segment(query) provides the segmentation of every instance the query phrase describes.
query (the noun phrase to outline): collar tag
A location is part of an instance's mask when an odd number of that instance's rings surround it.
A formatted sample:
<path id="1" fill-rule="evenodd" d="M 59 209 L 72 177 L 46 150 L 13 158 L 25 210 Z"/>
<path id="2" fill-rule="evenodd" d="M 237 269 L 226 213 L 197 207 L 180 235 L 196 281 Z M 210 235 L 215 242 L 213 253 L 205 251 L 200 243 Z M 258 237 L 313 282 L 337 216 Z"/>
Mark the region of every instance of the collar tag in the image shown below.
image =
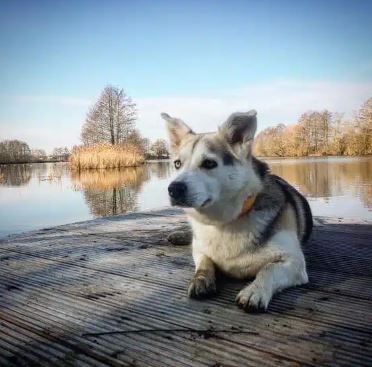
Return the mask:
<path id="1" fill-rule="evenodd" d="M 244 201 L 241 212 L 240 213 L 238 218 L 240 218 L 245 215 L 249 213 L 251 210 L 255 202 L 257 195 L 254 195 L 250 196 Z"/>

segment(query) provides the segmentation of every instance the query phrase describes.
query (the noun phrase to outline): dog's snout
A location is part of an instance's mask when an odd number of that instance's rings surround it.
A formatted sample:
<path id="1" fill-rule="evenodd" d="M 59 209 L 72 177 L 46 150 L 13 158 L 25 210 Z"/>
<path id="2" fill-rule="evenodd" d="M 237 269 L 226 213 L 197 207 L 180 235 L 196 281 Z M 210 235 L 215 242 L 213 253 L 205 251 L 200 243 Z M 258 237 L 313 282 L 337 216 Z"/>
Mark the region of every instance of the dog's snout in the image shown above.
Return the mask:
<path id="1" fill-rule="evenodd" d="M 181 199 L 185 198 L 187 190 L 187 186 L 185 183 L 175 181 L 177 182 L 172 182 L 168 187 L 169 196 L 175 199 Z"/>

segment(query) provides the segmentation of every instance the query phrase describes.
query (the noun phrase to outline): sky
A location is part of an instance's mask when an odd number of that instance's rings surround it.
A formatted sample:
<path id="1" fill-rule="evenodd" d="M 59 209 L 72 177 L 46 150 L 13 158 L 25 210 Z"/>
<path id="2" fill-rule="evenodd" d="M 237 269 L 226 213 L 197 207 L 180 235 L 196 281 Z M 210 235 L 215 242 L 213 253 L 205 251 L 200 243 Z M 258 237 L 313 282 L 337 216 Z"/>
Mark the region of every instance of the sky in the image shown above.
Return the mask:
<path id="1" fill-rule="evenodd" d="M 234 111 L 244 111 L 254 108 L 258 111 L 259 130 L 280 123 L 294 123 L 304 111 L 324 108 L 351 116 L 372 93 L 372 1 L 316 1 L 248 1 L 193 1 L 124 1 L 71 1 L 1 0 L 0 5 L 0 140 L 17 138 L 28 142 L 31 148 L 40 148 L 50 151 L 57 146 L 71 146 L 80 143 L 80 132 L 87 112 L 107 83 L 120 87 L 137 103 L 139 116 L 137 125 L 141 133 L 152 140 L 166 137 L 164 124 L 159 115 L 163 111 L 183 119 L 197 131 L 213 131 Z"/>

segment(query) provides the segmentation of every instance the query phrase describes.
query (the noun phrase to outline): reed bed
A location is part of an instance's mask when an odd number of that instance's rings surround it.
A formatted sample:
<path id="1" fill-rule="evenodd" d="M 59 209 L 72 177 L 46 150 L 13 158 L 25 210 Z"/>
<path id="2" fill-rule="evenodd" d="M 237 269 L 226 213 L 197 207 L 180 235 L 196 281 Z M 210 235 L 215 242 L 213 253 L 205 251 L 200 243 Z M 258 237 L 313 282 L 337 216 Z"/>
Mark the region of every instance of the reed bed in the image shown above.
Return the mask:
<path id="1" fill-rule="evenodd" d="M 93 169 L 119 168 L 124 167 L 135 167 L 144 163 L 145 159 L 144 155 L 139 150 L 136 146 L 128 144 L 122 145 L 98 144 L 100 145 L 84 146 L 74 148 L 70 157 L 71 168 L 76 170 Z"/>

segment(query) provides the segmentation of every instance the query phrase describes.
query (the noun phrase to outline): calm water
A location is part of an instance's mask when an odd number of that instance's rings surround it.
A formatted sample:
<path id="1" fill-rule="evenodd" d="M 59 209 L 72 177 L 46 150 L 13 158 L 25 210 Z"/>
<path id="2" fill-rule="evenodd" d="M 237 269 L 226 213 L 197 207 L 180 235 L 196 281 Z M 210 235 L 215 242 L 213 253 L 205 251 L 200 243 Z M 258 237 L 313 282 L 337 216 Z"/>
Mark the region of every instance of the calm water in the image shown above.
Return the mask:
<path id="1" fill-rule="evenodd" d="M 150 163 L 142 167 L 116 170 L 87 171 L 79 173 L 70 171 L 68 164 L 58 163 L 0 166 L 0 237 L 8 234 L 116 214 L 163 207 L 168 205 L 167 186 L 174 174 L 172 167 L 168 161 L 167 162 Z M 372 219 L 372 157 L 367 158 L 323 158 L 268 160 L 273 172 L 283 177 L 300 189 L 308 198 L 314 214 L 320 216 L 353 217 L 364 219 Z"/>

